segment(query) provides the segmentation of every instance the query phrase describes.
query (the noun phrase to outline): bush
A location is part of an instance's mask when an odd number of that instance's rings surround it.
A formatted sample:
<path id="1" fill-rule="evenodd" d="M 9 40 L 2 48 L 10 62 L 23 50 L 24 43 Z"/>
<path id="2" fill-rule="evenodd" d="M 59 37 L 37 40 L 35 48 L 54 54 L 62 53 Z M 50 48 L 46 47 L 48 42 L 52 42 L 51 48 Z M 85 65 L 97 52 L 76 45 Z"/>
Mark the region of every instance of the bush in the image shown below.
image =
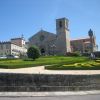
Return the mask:
<path id="1" fill-rule="evenodd" d="M 65 54 L 68 56 L 76 56 L 76 57 L 80 56 L 80 53 L 79 52 L 75 52 L 71 53 L 73 52 L 69 52 Z"/>
<path id="2" fill-rule="evenodd" d="M 83 56 L 89 57 L 90 55 L 90 53 L 82 53 L 82 57 Z"/>
<path id="3" fill-rule="evenodd" d="M 40 52 L 38 48 L 34 46 L 33 46 L 29 48 L 27 52 L 28 58 L 30 58 L 34 60 L 37 58 L 39 58 L 40 54 Z"/>
<path id="4" fill-rule="evenodd" d="M 100 51 L 97 51 L 95 52 L 92 53 L 96 56 L 94 57 L 99 57 L 100 59 Z M 90 53 L 82 53 L 82 56 L 86 56 L 88 57 L 92 54 Z"/>
<path id="5" fill-rule="evenodd" d="M 100 58 L 100 51 L 96 51 L 98 52 L 94 52 L 94 54 L 95 56 Z"/>

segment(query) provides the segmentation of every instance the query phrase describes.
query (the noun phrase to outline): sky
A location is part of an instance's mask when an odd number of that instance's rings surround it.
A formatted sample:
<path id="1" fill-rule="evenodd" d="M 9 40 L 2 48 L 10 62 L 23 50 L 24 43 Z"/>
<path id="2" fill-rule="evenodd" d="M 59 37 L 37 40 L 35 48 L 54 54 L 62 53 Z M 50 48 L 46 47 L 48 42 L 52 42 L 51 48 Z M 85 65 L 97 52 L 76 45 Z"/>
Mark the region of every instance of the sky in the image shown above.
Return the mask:
<path id="1" fill-rule="evenodd" d="M 65 17 L 69 19 L 70 38 L 73 39 L 79 38 L 83 38 L 88 36 L 88 32 L 90 28 L 93 30 L 96 36 L 96 41 L 99 47 L 99 51 L 100 49 L 100 26 L 100 0 L 0 0 L 0 41 L 7 41 L 11 39 L 12 38 L 21 37 L 22 33 L 23 34 L 26 40 L 37 32 L 42 29 L 49 32 L 56 33 L 56 19 Z"/>

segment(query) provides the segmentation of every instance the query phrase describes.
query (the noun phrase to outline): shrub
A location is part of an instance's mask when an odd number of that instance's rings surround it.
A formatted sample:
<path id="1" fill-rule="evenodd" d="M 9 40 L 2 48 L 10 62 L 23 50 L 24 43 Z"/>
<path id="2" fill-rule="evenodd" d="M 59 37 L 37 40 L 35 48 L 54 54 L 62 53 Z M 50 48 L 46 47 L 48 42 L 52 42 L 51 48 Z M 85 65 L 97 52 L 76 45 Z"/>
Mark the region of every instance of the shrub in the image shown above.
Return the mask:
<path id="1" fill-rule="evenodd" d="M 33 46 L 29 48 L 27 52 L 28 58 L 32 58 L 34 61 L 37 57 L 38 59 L 40 55 L 40 52 L 38 48 L 34 46 Z"/>
<path id="2" fill-rule="evenodd" d="M 98 52 L 94 52 L 94 54 L 95 56 L 100 58 L 100 51 L 96 51 Z"/>
<path id="3" fill-rule="evenodd" d="M 75 57 L 80 56 L 80 53 L 78 52 L 69 52 L 65 54 L 68 56 L 77 56 Z"/>
<path id="4" fill-rule="evenodd" d="M 90 56 L 90 53 L 82 53 L 82 56 L 86 56 L 86 57 Z"/>

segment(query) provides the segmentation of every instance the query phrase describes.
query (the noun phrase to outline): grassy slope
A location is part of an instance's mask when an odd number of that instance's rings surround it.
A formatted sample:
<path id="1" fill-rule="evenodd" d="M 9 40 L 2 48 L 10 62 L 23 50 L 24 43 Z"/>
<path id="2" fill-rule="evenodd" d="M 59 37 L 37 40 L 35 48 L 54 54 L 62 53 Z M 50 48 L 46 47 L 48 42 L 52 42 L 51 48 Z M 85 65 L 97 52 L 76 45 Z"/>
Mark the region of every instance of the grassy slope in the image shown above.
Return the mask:
<path id="1" fill-rule="evenodd" d="M 48 57 L 39 57 L 41 58 L 34 60 L 36 61 L 25 61 L 21 59 L 13 60 L 0 60 L 0 68 L 21 68 L 25 67 L 23 68 L 28 67 L 32 67 L 42 65 L 52 65 L 50 66 L 46 66 L 46 69 L 80 69 L 84 68 L 82 66 L 84 65 L 80 65 L 85 63 L 87 63 L 85 64 L 89 63 L 93 64 L 97 62 L 91 61 L 87 58 L 85 57 L 70 57 L 56 56 L 48 56 L 50 57 L 46 56 Z M 87 67 L 91 65 L 88 64 L 86 68 L 89 68 Z M 98 61 L 97 63 L 100 65 Z M 99 66 L 98 68 L 100 69 Z"/>
<path id="2" fill-rule="evenodd" d="M 87 58 L 79 57 L 77 57 L 73 59 L 71 63 L 66 62 L 66 63 L 59 64 L 47 66 L 45 66 L 45 69 L 54 70 L 100 70 L 100 60 L 90 60 Z M 75 59 L 77 60 L 74 60 Z"/>
<path id="3" fill-rule="evenodd" d="M 0 60 L 0 67 L 3 68 L 15 68 L 30 67 L 42 65 L 47 65 L 58 64 L 62 64 L 67 63 L 68 64 L 76 62 L 86 61 L 86 58 L 74 57 L 64 57 L 60 56 L 62 57 L 54 56 L 56 57 L 52 56 L 48 56 L 50 57 L 39 57 L 41 58 L 34 60 L 36 61 L 25 61 L 21 59 L 13 60 L 9 59 L 11 60 L 5 60 L 7 59 L 3 60 Z"/>

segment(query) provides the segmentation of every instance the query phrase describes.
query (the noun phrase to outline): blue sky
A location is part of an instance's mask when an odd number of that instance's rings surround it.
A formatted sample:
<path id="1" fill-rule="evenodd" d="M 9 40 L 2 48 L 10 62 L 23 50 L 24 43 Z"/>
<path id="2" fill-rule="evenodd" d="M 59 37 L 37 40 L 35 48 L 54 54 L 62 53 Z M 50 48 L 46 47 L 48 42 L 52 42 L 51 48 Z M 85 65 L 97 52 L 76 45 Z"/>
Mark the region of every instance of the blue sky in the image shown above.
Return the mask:
<path id="1" fill-rule="evenodd" d="M 70 34 L 71 39 L 83 37 L 87 37 L 88 35 L 88 31 L 90 28 L 94 31 L 97 38 L 97 43 L 99 46 L 100 48 L 100 38 L 99 40 L 100 34 L 100 0 L 0 0 L 0 41 L 6 41 L 14 37 L 20 37 L 22 33 L 26 39 L 26 40 L 31 36 L 40 30 L 41 28 L 47 31 L 51 32 L 56 33 L 55 19 L 61 18 L 64 17 L 68 18 L 70 22 L 69 24 Z"/>

